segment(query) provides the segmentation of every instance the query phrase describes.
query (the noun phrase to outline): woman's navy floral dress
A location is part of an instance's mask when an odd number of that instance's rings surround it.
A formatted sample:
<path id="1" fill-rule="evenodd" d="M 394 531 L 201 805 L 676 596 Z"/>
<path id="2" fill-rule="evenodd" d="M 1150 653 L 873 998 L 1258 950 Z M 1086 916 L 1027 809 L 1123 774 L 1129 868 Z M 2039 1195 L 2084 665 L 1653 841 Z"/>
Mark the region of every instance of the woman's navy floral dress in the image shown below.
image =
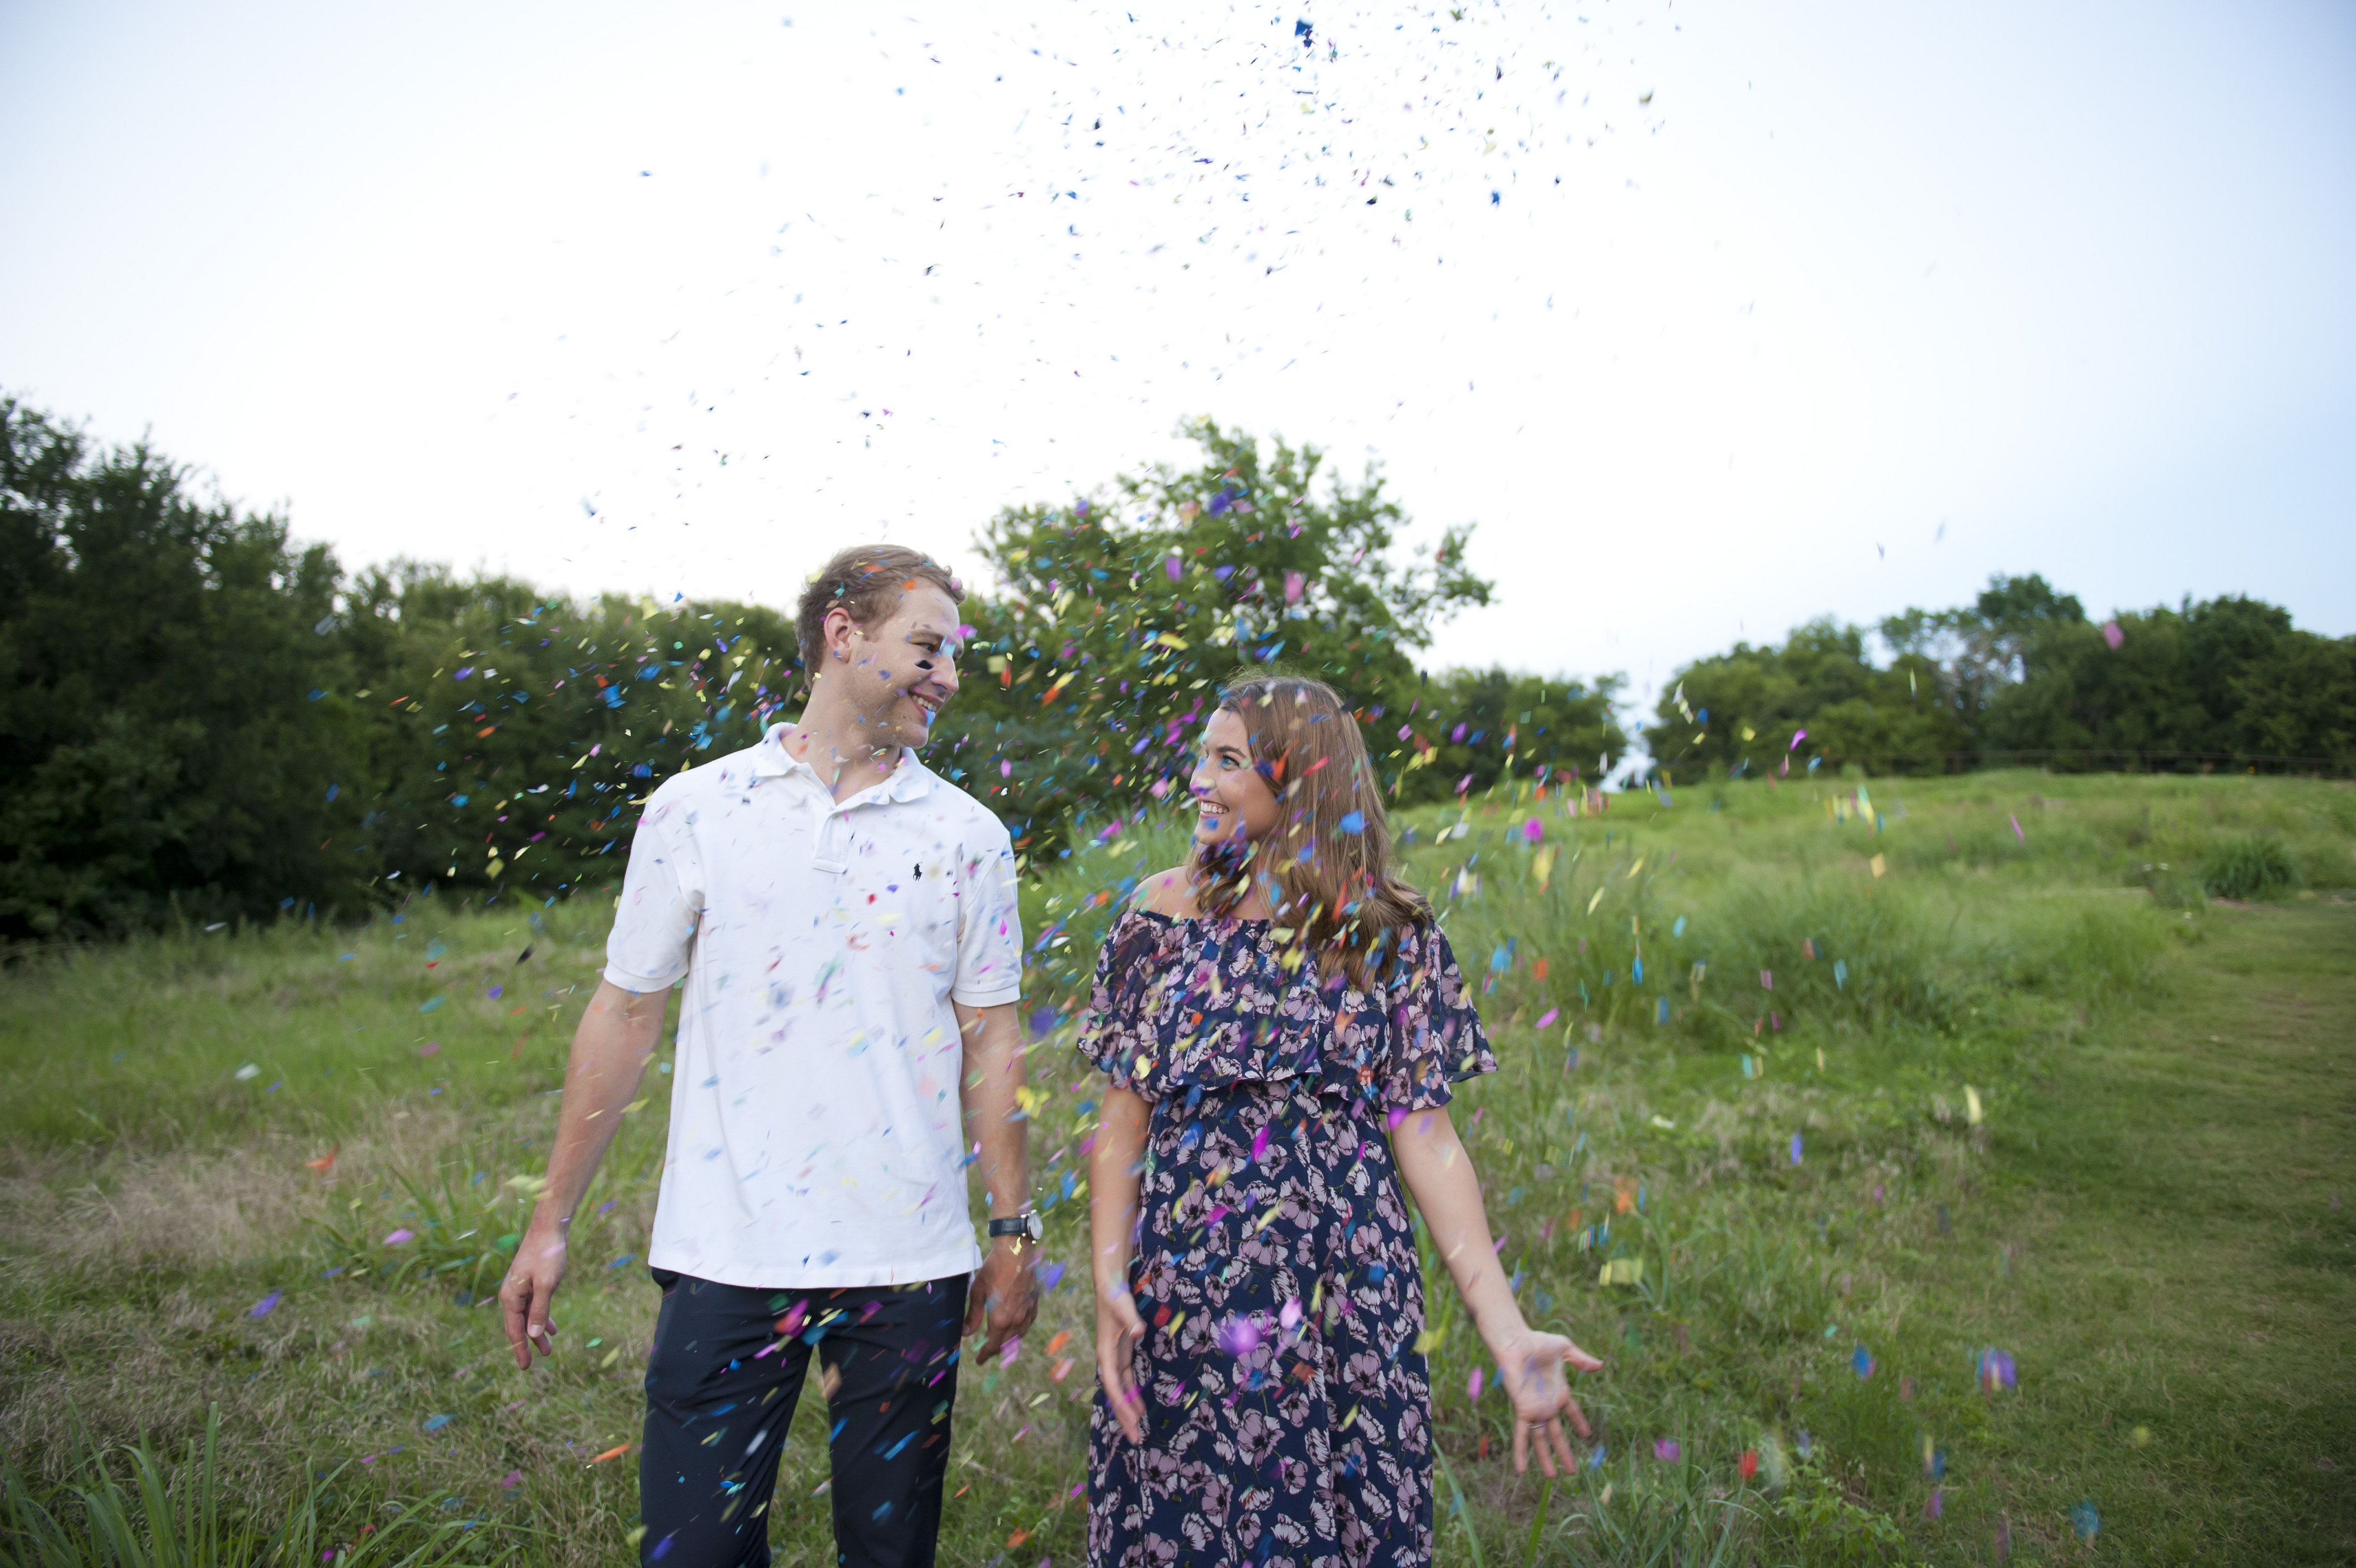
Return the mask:
<path id="1" fill-rule="evenodd" d="M 1408 1112 L 1446 1104 L 1452 1083 L 1496 1066 L 1446 939 L 1435 928 L 1405 934 L 1370 991 L 1320 978 L 1264 921 L 1180 919 L 1132 908 L 1119 918 L 1103 948 L 1078 1048 L 1115 1082 L 1152 1101 L 1130 1283 L 1147 1328 L 1133 1359 L 1147 1428 L 1142 1446 L 1123 1438 L 1101 1389 L 1090 1419 L 1088 1559 L 1098 1568 L 1226 1564 L 1275 1568 L 1405 1568 L 1432 1561 L 1434 1508 L 1421 1273 L 1388 1137 Z"/>

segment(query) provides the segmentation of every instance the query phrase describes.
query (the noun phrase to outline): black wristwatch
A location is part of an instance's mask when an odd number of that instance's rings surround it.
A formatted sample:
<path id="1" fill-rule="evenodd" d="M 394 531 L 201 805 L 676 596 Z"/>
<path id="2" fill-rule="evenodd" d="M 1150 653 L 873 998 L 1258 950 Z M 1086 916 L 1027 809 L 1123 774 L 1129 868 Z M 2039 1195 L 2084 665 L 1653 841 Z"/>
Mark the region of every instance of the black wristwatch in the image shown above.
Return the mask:
<path id="1" fill-rule="evenodd" d="M 1030 1209 L 1019 1216 L 993 1219 L 988 1224 L 988 1235 L 993 1239 L 1003 1236 L 1023 1236 L 1035 1244 L 1040 1241 L 1044 1234 L 1044 1225 L 1036 1209 Z"/>

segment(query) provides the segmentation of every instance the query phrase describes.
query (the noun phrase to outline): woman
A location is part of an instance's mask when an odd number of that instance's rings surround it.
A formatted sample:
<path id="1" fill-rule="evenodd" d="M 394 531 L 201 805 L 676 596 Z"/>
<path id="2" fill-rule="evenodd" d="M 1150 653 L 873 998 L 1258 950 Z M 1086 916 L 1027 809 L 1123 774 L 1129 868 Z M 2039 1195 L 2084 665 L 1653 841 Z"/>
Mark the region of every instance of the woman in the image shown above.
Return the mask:
<path id="1" fill-rule="evenodd" d="M 1224 693 L 1192 784 L 1200 814 L 1189 863 L 1148 880 L 1108 933 L 1079 1047 L 1111 1079 L 1089 1167 L 1099 1388 L 1091 1420 L 1089 1552 L 1096 1568 L 1250 1563 L 1257 1568 L 1404 1568 L 1433 1559 L 1432 1444 L 1418 1255 L 1398 1178 L 1403 1176 L 1505 1380 L 1515 1411 L 1517 1470 L 1534 1437 L 1547 1475 L 1573 1464 L 1559 1416 L 1589 1434 L 1562 1369 L 1601 1365 L 1566 1339 L 1526 1326 L 1492 1247 L 1474 1171 L 1449 1121 L 1450 1084 L 1496 1067 L 1462 975 L 1425 900 L 1390 875 L 1385 814 L 1357 723 L 1330 687 L 1280 676 L 1248 681 Z"/>

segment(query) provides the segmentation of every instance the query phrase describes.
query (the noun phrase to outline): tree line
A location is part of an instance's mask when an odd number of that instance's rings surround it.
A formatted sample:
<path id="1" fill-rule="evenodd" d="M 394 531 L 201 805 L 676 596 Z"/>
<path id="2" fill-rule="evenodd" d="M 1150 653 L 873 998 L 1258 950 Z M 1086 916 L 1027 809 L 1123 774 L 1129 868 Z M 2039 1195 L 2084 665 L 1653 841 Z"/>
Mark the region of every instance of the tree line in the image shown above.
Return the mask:
<path id="1" fill-rule="evenodd" d="M 519 579 L 406 561 L 348 572 L 326 545 L 297 543 L 285 520 L 204 497 L 191 470 L 144 444 L 110 447 L 15 399 L 0 398 L 0 936 L 18 941 L 263 918 L 348 916 L 433 890 L 540 900 L 616 879 L 638 805 L 664 776 L 755 741 L 764 725 L 797 712 L 802 691 L 790 610 L 753 603 L 559 595 Z M 1449 530 L 1427 556 L 1402 554 L 1403 516 L 1372 469 L 1355 481 L 1330 475 L 1315 449 L 1258 442 L 1205 421 L 1192 427 L 1202 461 L 1119 477 L 1096 496 L 1001 511 L 977 541 L 998 583 L 963 602 L 971 632 L 959 695 L 939 719 L 926 760 L 1008 820 L 1025 855 L 1053 854 L 1086 833 L 1114 832 L 1184 786 L 1189 742 L 1223 682 L 1247 668 L 1281 667 L 1329 680 L 1357 706 L 1391 799 L 1410 801 L 1590 778 L 1626 750 L 1618 676 L 1581 682 L 1487 671 L 1428 673 L 1412 658 L 1448 615 L 1486 602 L 1491 585 L 1464 567 L 1465 531 Z"/>
<path id="2" fill-rule="evenodd" d="M 1663 778 L 1737 777 L 1835 763 L 1889 772 L 1943 772 L 2017 762 L 2059 769 L 2244 770 L 2345 773 L 2356 760 L 2356 638 L 2330 639 L 2295 628 L 2287 611 L 2244 596 L 2122 613 L 2097 626 L 2076 599 L 2035 575 L 1997 576 L 1970 607 L 1934 611 L 1912 608 L 1879 623 L 1878 651 L 1866 629 L 1824 618 L 1796 628 L 1780 646 L 1738 646 L 1680 668 L 1643 735 Z"/>
<path id="3" fill-rule="evenodd" d="M 608 594 L 580 600 L 516 578 L 406 561 L 348 571 L 326 545 L 297 543 L 285 521 L 201 495 L 193 471 L 143 444 L 101 447 L 79 429 L 0 396 L 0 940 L 49 939 L 285 915 L 347 916 L 429 891 L 542 899 L 616 879 L 638 805 L 663 777 L 752 742 L 803 694 L 789 608 Z M 995 581 L 963 601 L 970 644 L 926 759 L 1006 819 L 1026 857 L 1119 832 L 1185 786 L 1191 741 L 1224 682 L 1248 669 L 1285 668 L 1334 683 L 1365 723 L 1386 797 L 1408 804 L 1511 789 L 1525 797 L 1593 783 L 1630 749 L 1620 674 L 1575 681 L 1492 670 L 1428 671 L 1416 660 L 1447 618 L 1487 602 L 1493 586 L 1465 565 L 1466 529 L 1413 553 L 1378 472 L 1333 475 L 1321 453 L 1196 423 L 1197 462 L 1119 475 L 1090 496 L 1000 510 L 974 540 Z M 1968 609 L 1905 611 L 1876 629 L 1813 621 L 1776 646 L 1740 645 L 1680 669 L 1642 736 L 1663 782 L 1837 766 L 1934 772 L 2022 759 L 2054 767 L 2346 768 L 2356 754 L 2356 641 L 2298 631 L 2280 608 L 2236 596 L 2091 621 L 2077 600 L 2034 576 L 1996 579 Z"/>

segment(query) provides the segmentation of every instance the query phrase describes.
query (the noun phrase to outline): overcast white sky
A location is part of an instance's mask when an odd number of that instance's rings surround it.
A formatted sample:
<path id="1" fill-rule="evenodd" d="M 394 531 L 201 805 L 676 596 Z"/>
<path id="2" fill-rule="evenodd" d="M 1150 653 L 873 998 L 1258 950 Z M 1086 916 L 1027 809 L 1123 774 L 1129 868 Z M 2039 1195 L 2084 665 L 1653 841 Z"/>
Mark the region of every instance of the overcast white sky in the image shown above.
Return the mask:
<path id="1" fill-rule="evenodd" d="M 969 540 L 1000 505 L 1088 492 L 1119 469 L 1181 453 L 1171 432 L 1189 413 L 1327 447 L 1347 470 L 1378 458 L 1423 536 L 1467 521 L 1498 600 L 1445 630 L 1432 660 L 1630 675 L 1647 693 L 1680 661 L 1827 613 L 1854 619 L 1968 599 L 1992 571 L 2041 571 L 2095 611 L 2247 591 L 2334 635 L 2356 623 L 2356 7 L 2327 4 L 1511 3 L 1446 6 L 700 5 L 36 5 L 0 4 L 0 387 L 119 440 L 142 434 L 357 564 L 404 555 L 509 570 L 554 585 L 789 601 L 804 573 L 839 544 L 882 533 L 972 564 Z"/>

